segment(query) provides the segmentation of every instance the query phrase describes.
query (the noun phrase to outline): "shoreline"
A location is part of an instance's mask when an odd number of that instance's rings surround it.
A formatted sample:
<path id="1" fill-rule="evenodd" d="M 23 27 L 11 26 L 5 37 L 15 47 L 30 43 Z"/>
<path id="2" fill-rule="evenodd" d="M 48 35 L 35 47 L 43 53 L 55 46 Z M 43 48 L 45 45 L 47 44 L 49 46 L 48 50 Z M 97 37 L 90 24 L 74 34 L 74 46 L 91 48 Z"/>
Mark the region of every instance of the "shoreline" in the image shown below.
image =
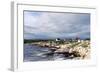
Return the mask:
<path id="1" fill-rule="evenodd" d="M 75 42 L 75 43 L 70 43 L 70 44 L 55 44 L 55 43 L 54 44 L 51 44 L 47 42 L 37 42 L 37 43 L 31 43 L 32 45 L 36 45 L 40 47 L 43 47 L 43 48 L 49 48 L 51 51 L 50 53 L 47 53 L 47 54 L 54 54 L 54 53 L 66 55 L 65 56 L 70 56 L 73 57 L 73 60 L 74 58 L 76 59 L 77 57 L 78 59 L 89 59 L 90 58 L 90 41 Z M 86 44 L 85 46 L 84 44 Z M 55 45 L 54 44 L 55 44 Z"/>

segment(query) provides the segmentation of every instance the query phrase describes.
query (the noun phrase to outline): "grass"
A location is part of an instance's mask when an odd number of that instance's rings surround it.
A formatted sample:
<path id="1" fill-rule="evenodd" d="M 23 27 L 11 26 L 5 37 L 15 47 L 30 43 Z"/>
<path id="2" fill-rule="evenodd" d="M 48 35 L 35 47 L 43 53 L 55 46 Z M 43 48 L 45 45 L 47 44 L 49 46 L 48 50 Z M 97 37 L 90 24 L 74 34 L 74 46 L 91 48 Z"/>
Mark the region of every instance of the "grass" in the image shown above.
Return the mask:
<path id="1" fill-rule="evenodd" d="M 71 43 L 70 48 L 73 48 L 79 44 L 81 43 L 77 42 L 73 42 L 75 43 Z"/>
<path id="2" fill-rule="evenodd" d="M 87 43 L 84 43 L 80 45 L 85 48 L 89 46 L 88 45 Z"/>

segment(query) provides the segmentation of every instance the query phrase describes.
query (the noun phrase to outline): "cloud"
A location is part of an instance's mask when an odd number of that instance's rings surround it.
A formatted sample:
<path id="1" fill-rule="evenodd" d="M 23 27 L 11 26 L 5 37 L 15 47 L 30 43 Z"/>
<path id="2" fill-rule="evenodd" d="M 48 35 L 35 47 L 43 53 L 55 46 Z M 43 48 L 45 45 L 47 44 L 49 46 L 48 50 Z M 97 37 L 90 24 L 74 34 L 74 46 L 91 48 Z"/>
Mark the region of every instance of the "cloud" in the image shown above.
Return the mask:
<path id="1" fill-rule="evenodd" d="M 61 13 L 55 12 L 57 13 L 53 12 L 40 12 L 36 11 L 38 12 L 34 11 L 24 11 L 24 38 L 27 39 L 40 39 L 55 38 L 68 38 L 73 37 L 74 39 L 77 35 L 78 36 L 82 38 L 89 37 L 90 35 L 90 14 L 86 13 Z"/>

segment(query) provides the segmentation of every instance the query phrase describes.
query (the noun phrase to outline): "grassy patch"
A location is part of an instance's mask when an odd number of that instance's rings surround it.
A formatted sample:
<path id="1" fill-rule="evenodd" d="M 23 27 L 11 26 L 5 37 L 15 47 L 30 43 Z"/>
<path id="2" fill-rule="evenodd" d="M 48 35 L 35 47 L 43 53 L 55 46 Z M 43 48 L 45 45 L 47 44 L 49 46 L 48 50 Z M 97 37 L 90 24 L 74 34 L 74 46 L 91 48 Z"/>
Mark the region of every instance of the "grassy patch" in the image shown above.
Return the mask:
<path id="1" fill-rule="evenodd" d="M 79 44 L 81 43 L 77 42 L 76 43 L 72 43 L 70 47 L 73 48 Z"/>

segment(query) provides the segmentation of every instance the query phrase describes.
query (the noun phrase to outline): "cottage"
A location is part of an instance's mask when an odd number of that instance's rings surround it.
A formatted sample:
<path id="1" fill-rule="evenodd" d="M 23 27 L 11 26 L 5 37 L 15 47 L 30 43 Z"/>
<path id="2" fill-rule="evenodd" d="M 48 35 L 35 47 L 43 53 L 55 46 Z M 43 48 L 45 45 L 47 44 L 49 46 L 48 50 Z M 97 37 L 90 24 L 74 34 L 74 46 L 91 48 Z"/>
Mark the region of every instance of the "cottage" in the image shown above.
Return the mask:
<path id="1" fill-rule="evenodd" d="M 76 37 L 76 41 L 78 42 L 82 42 L 81 41 L 79 37 Z"/>
<path id="2" fill-rule="evenodd" d="M 56 42 L 60 41 L 60 38 L 56 38 Z"/>

